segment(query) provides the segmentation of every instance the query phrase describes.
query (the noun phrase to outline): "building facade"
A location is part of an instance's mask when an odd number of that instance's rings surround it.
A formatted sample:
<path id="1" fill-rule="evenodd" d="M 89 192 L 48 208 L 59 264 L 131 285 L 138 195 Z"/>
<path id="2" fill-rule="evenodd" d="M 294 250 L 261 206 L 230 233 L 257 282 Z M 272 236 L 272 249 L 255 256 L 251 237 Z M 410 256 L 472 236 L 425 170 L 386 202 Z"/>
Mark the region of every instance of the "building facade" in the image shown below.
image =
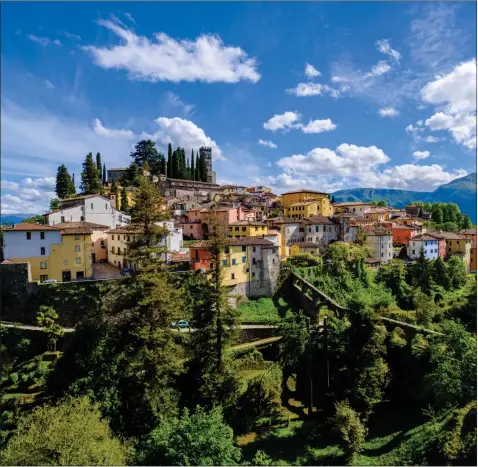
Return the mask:
<path id="1" fill-rule="evenodd" d="M 126 174 L 127 170 L 127 168 L 112 168 L 107 170 L 107 181 L 108 183 L 112 183 L 113 181 L 117 182 L 121 180 Z"/>
<path id="2" fill-rule="evenodd" d="M 419 257 L 422 250 L 426 259 L 431 260 L 437 259 L 439 256 L 438 239 L 428 235 L 424 234 L 420 234 L 411 239 L 408 245 L 407 252 L 410 259 L 415 260 Z"/>
<path id="3" fill-rule="evenodd" d="M 396 224 L 394 223 L 391 228 L 393 236 L 393 243 L 401 245 L 408 245 L 410 240 L 417 235 L 419 235 L 422 231 L 420 227 L 405 225 Z"/>
<path id="4" fill-rule="evenodd" d="M 380 264 L 386 264 L 393 259 L 393 238 L 391 230 L 376 228 L 371 228 L 365 232 L 366 244 L 371 248 L 372 252 L 372 258 L 380 262 Z"/>
<path id="5" fill-rule="evenodd" d="M 333 208 L 335 214 L 344 213 L 348 213 L 354 216 L 362 219 L 366 217 L 365 214 L 369 211 L 372 206 L 371 203 L 359 202 L 343 202 L 339 203 L 334 203 Z"/>
<path id="6" fill-rule="evenodd" d="M 262 222 L 250 221 L 246 220 L 240 221 L 234 221 L 229 224 L 229 236 L 238 238 L 239 237 L 262 236 L 266 234 L 268 230 L 268 226 Z"/>
<path id="7" fill-rule="evenodd" d="M 305 229 L 305 234 L 306 242 L 314 244 L 319 247 L 320 252 L 324 252 L 329 244 L 339 240 L 339 236 L 340 226 L 324 216 L 316 215 L 303 220 L 303 224 Z"/>
<path id="8" fill-rule="evenodd" d="M 132 218 L 128 215 L 123 213 L 115 209 L 114 205 L 114 201 L 99 195 L 86 195 L 60 201 L 60 208 L 51 212 L 45 214 L 48 225 L 52 226 L 66 222 L 80 222 L 84 221 L 107 226 L 111 229 L 129 223 Z"/>
<path id="9" fill-rule="evenodd" d="M 282 194 L 282 199 L 284 214 L 284 218 L 294 218 L 298 219 L 315 215 L 331 216 L 334 212 L 329 200 L 329 194 L 312 190 L 297 190 L 288 192 Z"/>

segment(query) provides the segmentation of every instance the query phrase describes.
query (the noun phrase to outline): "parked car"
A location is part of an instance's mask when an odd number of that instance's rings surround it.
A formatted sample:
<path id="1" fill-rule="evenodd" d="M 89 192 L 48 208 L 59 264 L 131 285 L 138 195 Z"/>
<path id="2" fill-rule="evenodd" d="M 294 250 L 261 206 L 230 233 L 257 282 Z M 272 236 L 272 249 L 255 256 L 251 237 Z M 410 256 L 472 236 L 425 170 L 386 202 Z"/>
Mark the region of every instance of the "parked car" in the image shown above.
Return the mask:
<path id="1" fill-rule="evenodd" d="M 180 320 L 177 322 L 173 322 L 172 325 L 174 327 L 181 328 L 185 328 L 189 327 L 189 322 L 186 320 Z"/>
<path id="2" fill-rule="evenodd" d="M 49 284 L 56 283 L 59 281 L 52 279 L 48 279 L 50 280 L 46 280 L 41 283 L 45 284 Z"/>
<path id="3" fill-rule="evenodd" d="M 120 274 L 124 276 L 129 275 L 131 275 L 133 272 L 134 271 L 130 268 L 123 268 L 120 273 Z"/>

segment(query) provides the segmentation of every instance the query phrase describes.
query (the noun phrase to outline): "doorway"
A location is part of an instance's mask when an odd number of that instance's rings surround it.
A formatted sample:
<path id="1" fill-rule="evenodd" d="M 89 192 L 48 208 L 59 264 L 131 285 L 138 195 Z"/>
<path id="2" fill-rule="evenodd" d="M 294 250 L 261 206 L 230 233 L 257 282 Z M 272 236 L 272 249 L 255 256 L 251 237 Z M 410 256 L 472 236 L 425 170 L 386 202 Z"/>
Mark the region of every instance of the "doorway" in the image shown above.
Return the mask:
<path id="1" fill-rule="evenodd" d="M 94 253 L 91 254 L 92 260 L 93 265 L 95 262 L 96 264 L 96 254 Z"/>
<path id="2" fill-rule="evenodd" d="M 71 271 L 62 271 L 62 281 L 65 282 L 70 282 L 71 280 Z"/>
<path id="3" fill-rule="evenodd" d="M 84 272 L 82 271 L 77 271 L 76 274 L 76 279 L 79 279 L 84 278 Z"/>

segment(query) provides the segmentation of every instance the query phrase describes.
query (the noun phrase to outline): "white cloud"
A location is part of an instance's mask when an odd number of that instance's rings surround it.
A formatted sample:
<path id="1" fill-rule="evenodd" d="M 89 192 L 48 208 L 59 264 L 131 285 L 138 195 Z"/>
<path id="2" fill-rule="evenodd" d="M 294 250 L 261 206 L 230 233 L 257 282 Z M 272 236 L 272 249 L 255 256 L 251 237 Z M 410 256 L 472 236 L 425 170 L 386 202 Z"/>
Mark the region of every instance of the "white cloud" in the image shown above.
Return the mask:
<path id="1" fill-rule="evenodd" d="M 45 47 L 51 44 L 58 46 L 60 46 L 63 44 L 57 39 L 56 39 L 52 41 L 47 37 L 43 37 L 37 36 L 33 34 L 30 34 L 26 37 L 30 40 L 39 44 L 44 47 Z"/>
<path id="2" fill-rule="evenodd" d="M 58 33 L 67 38 L 74 39 L 80 41 L 81 41 L 81 36 L 65 31 L 61 31 L 63 32 Z"/>
<path id="3" fill-rule="evenodd" d="M 364 79 L 370 78 L 373 77 L 377 77 L 383 75 L 391 70 L 391 66 L 385 61 L 379 61 L 378 63 L 373 66 L 371 70 L 364 75 Z"/>
<path id="4" fill-rule="evenodd" d="M 291 128 L 295 128 L 301 117 L 299 113 L 295 111 L 288 111 L 282 114 L 276 114 L 265 123 L 263 125 L 264 129 L 270 130 L 274 132 L 278 130 L 282 130 L 287 131 L 291 129 Z"/>
<path id="5" fill-rule="evenodd" d="M 421 91 L 422 100 L 427 103 L 435 105 L 435 113 L 425 121 L 426 127 L 433 131 L 448 130 L 455 142 L 471 149 L 476 148 L 476 58 L 457 65 L 451 72 L 439 76 L 434 80 L 426 84 Z"/>
<path id="6" fill-rule="evenodd" d="M 163 81 L 179 82 L 184 81 L 190 82 L 199 81 L 211 83 L 215 82 L 236 83 L 242 80 L 250 81 L 256 83 L 261 77 L 257 70 L 256 59 L 248 57 L 245 51 L 238 47 L 225 46 L 219 36 L 203 34 L 194 41 L 186 40 L 176 40 L 163 33 L 154 33 L 155 41 L 151 41 L 146 37 L 136 35 L 133 31 L 108 20 L 100 20 L 99 24 L 109 29 L 122 40 L 123 44 L 106 47 L 89 46 L 82 48 L 92 55 L 96 65 L 106 69 L 122 69 L 127 70 L 131 79 L 154 82 Z"/>
<path id="7" fill-rule="evenodd" d="M 299 83 L 296 88 L 288 89 L 285 91 L 298 97 L 303 97 L 318 96 L 322 95 L 329 94 L 333 97 L 339 97 L 339 92 L 326 84 L 314 83 L 308 82 L 310 83 Z"/>
<path id="8" fill-rule="evenodd" d="M 19 183 L 7 180 L 2 180 L 2 189 L 1 208 L 3 214 L 11 214 L 22 213 L 29 214 L 31 213 L 40 214 L 45 211 L 51 198 L 55 196 L 54 190 L 55 184 L 55 177 L 48 177 L 46 178 L 26 178 Z M 8 193 L 4 193 L 5 190 L 14 192 L 16 194 Z"/>
<path id="9" fill-rule="evenodd" d="M 304 73 L 308 78 L 312 78 L 316 77 L 321 76 L 321 73 L 312 65 L 308 63 L 307 63 L 305 67 Z"/>
<path id="10" fill-rule="evenodd" d="M 413 154 L 414 158 L 419 160 L 428 158 L 430 156 L 430 152 L 428 151 L 414 151 Z"/>
<path id="11" fill-rule="evenodd" d="M 97 117 L 93 122 L 93 128 L 96 134 L 109 138 L 122 139 L 134 139 L 136 136 L 133 131 L 129 130 L 121 129 L 111 129 L 104 127 L 101 121 Z"/>
<path id="12" fill-rule="evenodd" d="M 202 146 L 211 147 L 212 151 L 213 159 L 218 160 L 225 160 L 221 149 L 217 143 L 205 134 L 204 130 L 199 127 L 191 121 L 177 117 L 171 118 L 160 117 L 154 121 L 159 125 L 160 129 L 151 136 L 164 145 L 171 143 L 173 147 L 179 146 L 185 149 L 188 156 L 193 148 L 195 152 Z"/>
<path id="13" fill-rule="evenodd" d="M 391 188 L 421 191 L 429 191 L 456 178 L 464 176 L 467 172 L 461 169 L 446 172 L 441 166 L 436 164 L 425 166 L 410 164 L 388 167 L 382 170 L 378 167 L 391 161 L 389 157 L 380 149 L 374 146 L 363 147 L 347 144 L 341 144 L 335 151 L 327 148 L 316 148 L 304 155 L 299 154 L 280 159 L 277 164 L 288 176 L 287 180 L 308 180 L 308 186 L 324 190 L 334 190 L 342 188 L 364 187 L 377 188 Z M 312 174 L 317 174 L 315 179 L 310 182 Z"/>
<path id="14" fill-rule="evenodd" d="M 47 88 L 48 89 L 55 89 L 55 87 L 49 80 L 45 80 L 45 85 Z"/>
<path id="15" fill-rule="evenodd" d="M 428 136 L 425 138 L 425 142 L 430 143 L 437 143 L 442 140 L 442 138 L 438 138 L 433 136 Z"/>
<path id="16" fill-rule="evenodd" d="M 302 187 L 310 186 L 311 182 L 309 179 L 297 179 L 286 173 L 283 173 L 277 176 L 269 176 L 264 178 L 264 184 L 268 184 L 280 190 L 283 189 Z M 257 183 L 261 183 L 262 177 Z"/>
<path id="17" fill-rule="evenodd" d="M 302 132 L 307 134 L 318 133 L 326 132 L 335 130 L 338 127 L 329 119 L 309 121 L 308 125 L 302 125 L 301 128 Z"/>
<path id="18" fill-rule="evenodd" d="M 380 52 L 385 54 L 389 56 L 392 60 L 399 62 L 401 58 L 401 54 L 397 51 L 395 50 L 391 47 L 388 39 L 384 39 L 382 40 L 378 40 L 376 43 L 377 48 Z"/>
<path id="19" fill-rule="evenodd" d="M 125 12 L 124 15 L 127 18 L 134 24 L 136 24 L 136 22 L 133 17 L 129 12 Z"/>
<path id="20" fill-rule="evenodd" d="M 60 40 L 56 39 L 52 41 L 52 43 L 57 46 L 61 46 L 62 44 Z"/>
<path id="21" fill-rule="evenodd" d="M 258 144 L 271 148 L 277 148 L 278 146 L 272 142 L 271 141 L 259 139 Z"/>
<path id="22" fill-rule="evenodd" d="M 194 105 L 190 104 L 186 104 L 182 101 L 178 95 L 170 91 L 166 91 L 163 96 L 163 101 L 161 105 L 161 109 L 163 114 L 169 113 L 167 111 L 179 110 L 184 113 L 185 116 L 191 115 L 193 113 Z"/>
<path id="23" fill-rule="evenodd" d="M 386 107 L 379 109 L 379 115 L 382 117 L 388 117 L 392 118 L 397 116 L 399 115 L 399 111 L 392 107 Z"/>

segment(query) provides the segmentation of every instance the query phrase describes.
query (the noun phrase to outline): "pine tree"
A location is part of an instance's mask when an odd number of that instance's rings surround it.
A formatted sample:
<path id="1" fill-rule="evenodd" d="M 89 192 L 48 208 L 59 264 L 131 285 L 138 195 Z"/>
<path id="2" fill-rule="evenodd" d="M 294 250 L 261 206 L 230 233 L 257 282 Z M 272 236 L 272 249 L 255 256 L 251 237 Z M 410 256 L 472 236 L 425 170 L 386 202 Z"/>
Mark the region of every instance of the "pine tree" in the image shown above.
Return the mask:
<path id="1" fill-rule="evenodd" d="M 129 208 L 128 204 L 128 200 L 127 196 L 126 189 L 125 187 L 122 188 L 121 197 L 121 201 L 120 210 L 125 213 L 128 212 Z"/>
<path id="2" fill-rule="evenodd" d="M 464 229 L 470 229 L 472 226 L 472 224 L 469 217 L 470 216 L 464 215 L 462 221 L 461 228 Z"/>
<path id="3" fill-rule="evenodd" d="M 106 166 L 104 162 L 103 166 L 102 181 L 103 185 L 106 185 L 107 183 L 107 177 Z"/>
<path id="4" fill-rule="evenodd" d="M 196 175 L 195 166 L 194 161 L 195 163 L 194 152 L 192 148 L 191 153 L 191 159 L 190 166 L 191 180 L 195 181 L 196 179 Z"/>
<path id="5" fill-rule="evenodd" d="M 195 180 L 197 181 L 201 181 L 200 165 L 198 153 L 196 153 L 195 168 Z"/>
<path id="6" fill-rule="evenodd" d="M 165 157 L 160 153 L 158 151 L 155 142 L 151 140 L 142 140 L 135 145 L 135 149 L 130 155 L 139 168 L 144 168 L 145 163 L 149 164 L 151 175 L 157 175 L 160 173 L 161 157 Z"/>
<path id="7" fill-rule="evenodd" d="M 174 178 L 173 173 L 173 155 L 171 143 L 169 143 L 168 146 L 168 151 L 167 170 L 167 177 L 170 178 Z"/>
<path id="8" fill-rule="evenodd" d="M 98 177 L 100 184 L 102 180 L 102 167 L 101 156 L 99 152 L 98 152 L 96 156 L 96 164 L 98 172 Z"/>
<path id="9" fill-rule="evenodd" d="M 81 189 L 83 194 L 96 194 L 101 192 L 99 180 L 97 167 L 94 162 L 91 151 L 86 157 L 85 161 L 83 164 L 83 170 L 81 175 L 82 181 Z"/>
<path id="10" fill-rule="evenodd" d="M 335 198 L 336 197 L 332 196 L 331 202 L 333 205 L 336 201 L 335 202 Z"/>
<path id="11" fill-rule="evenodd" d="M 445 290 L 449 289 L 451 285 L 451 281 L 446 266 L 441 257 L 439 257 L 434 261 L 432 275 L 433 273 L 433 279 L 435 283 L 442 286 Z"/>
<path id="12" fill-rule="evenodd" d="M 55 191 L 59 199 L 63 199 L 68 198 L 72 193 L 71 183 L 71 179 L 67 169 L 65 165 L 60 165 L 58 168 L 56 178 L 56 184 Z"/>
<path id="13" fill-rule="evenodd" d="M 75 177 L 73 173 L 72 175 L 69 179 L 69 196 L 73 196 L 76 194 Z"/>

